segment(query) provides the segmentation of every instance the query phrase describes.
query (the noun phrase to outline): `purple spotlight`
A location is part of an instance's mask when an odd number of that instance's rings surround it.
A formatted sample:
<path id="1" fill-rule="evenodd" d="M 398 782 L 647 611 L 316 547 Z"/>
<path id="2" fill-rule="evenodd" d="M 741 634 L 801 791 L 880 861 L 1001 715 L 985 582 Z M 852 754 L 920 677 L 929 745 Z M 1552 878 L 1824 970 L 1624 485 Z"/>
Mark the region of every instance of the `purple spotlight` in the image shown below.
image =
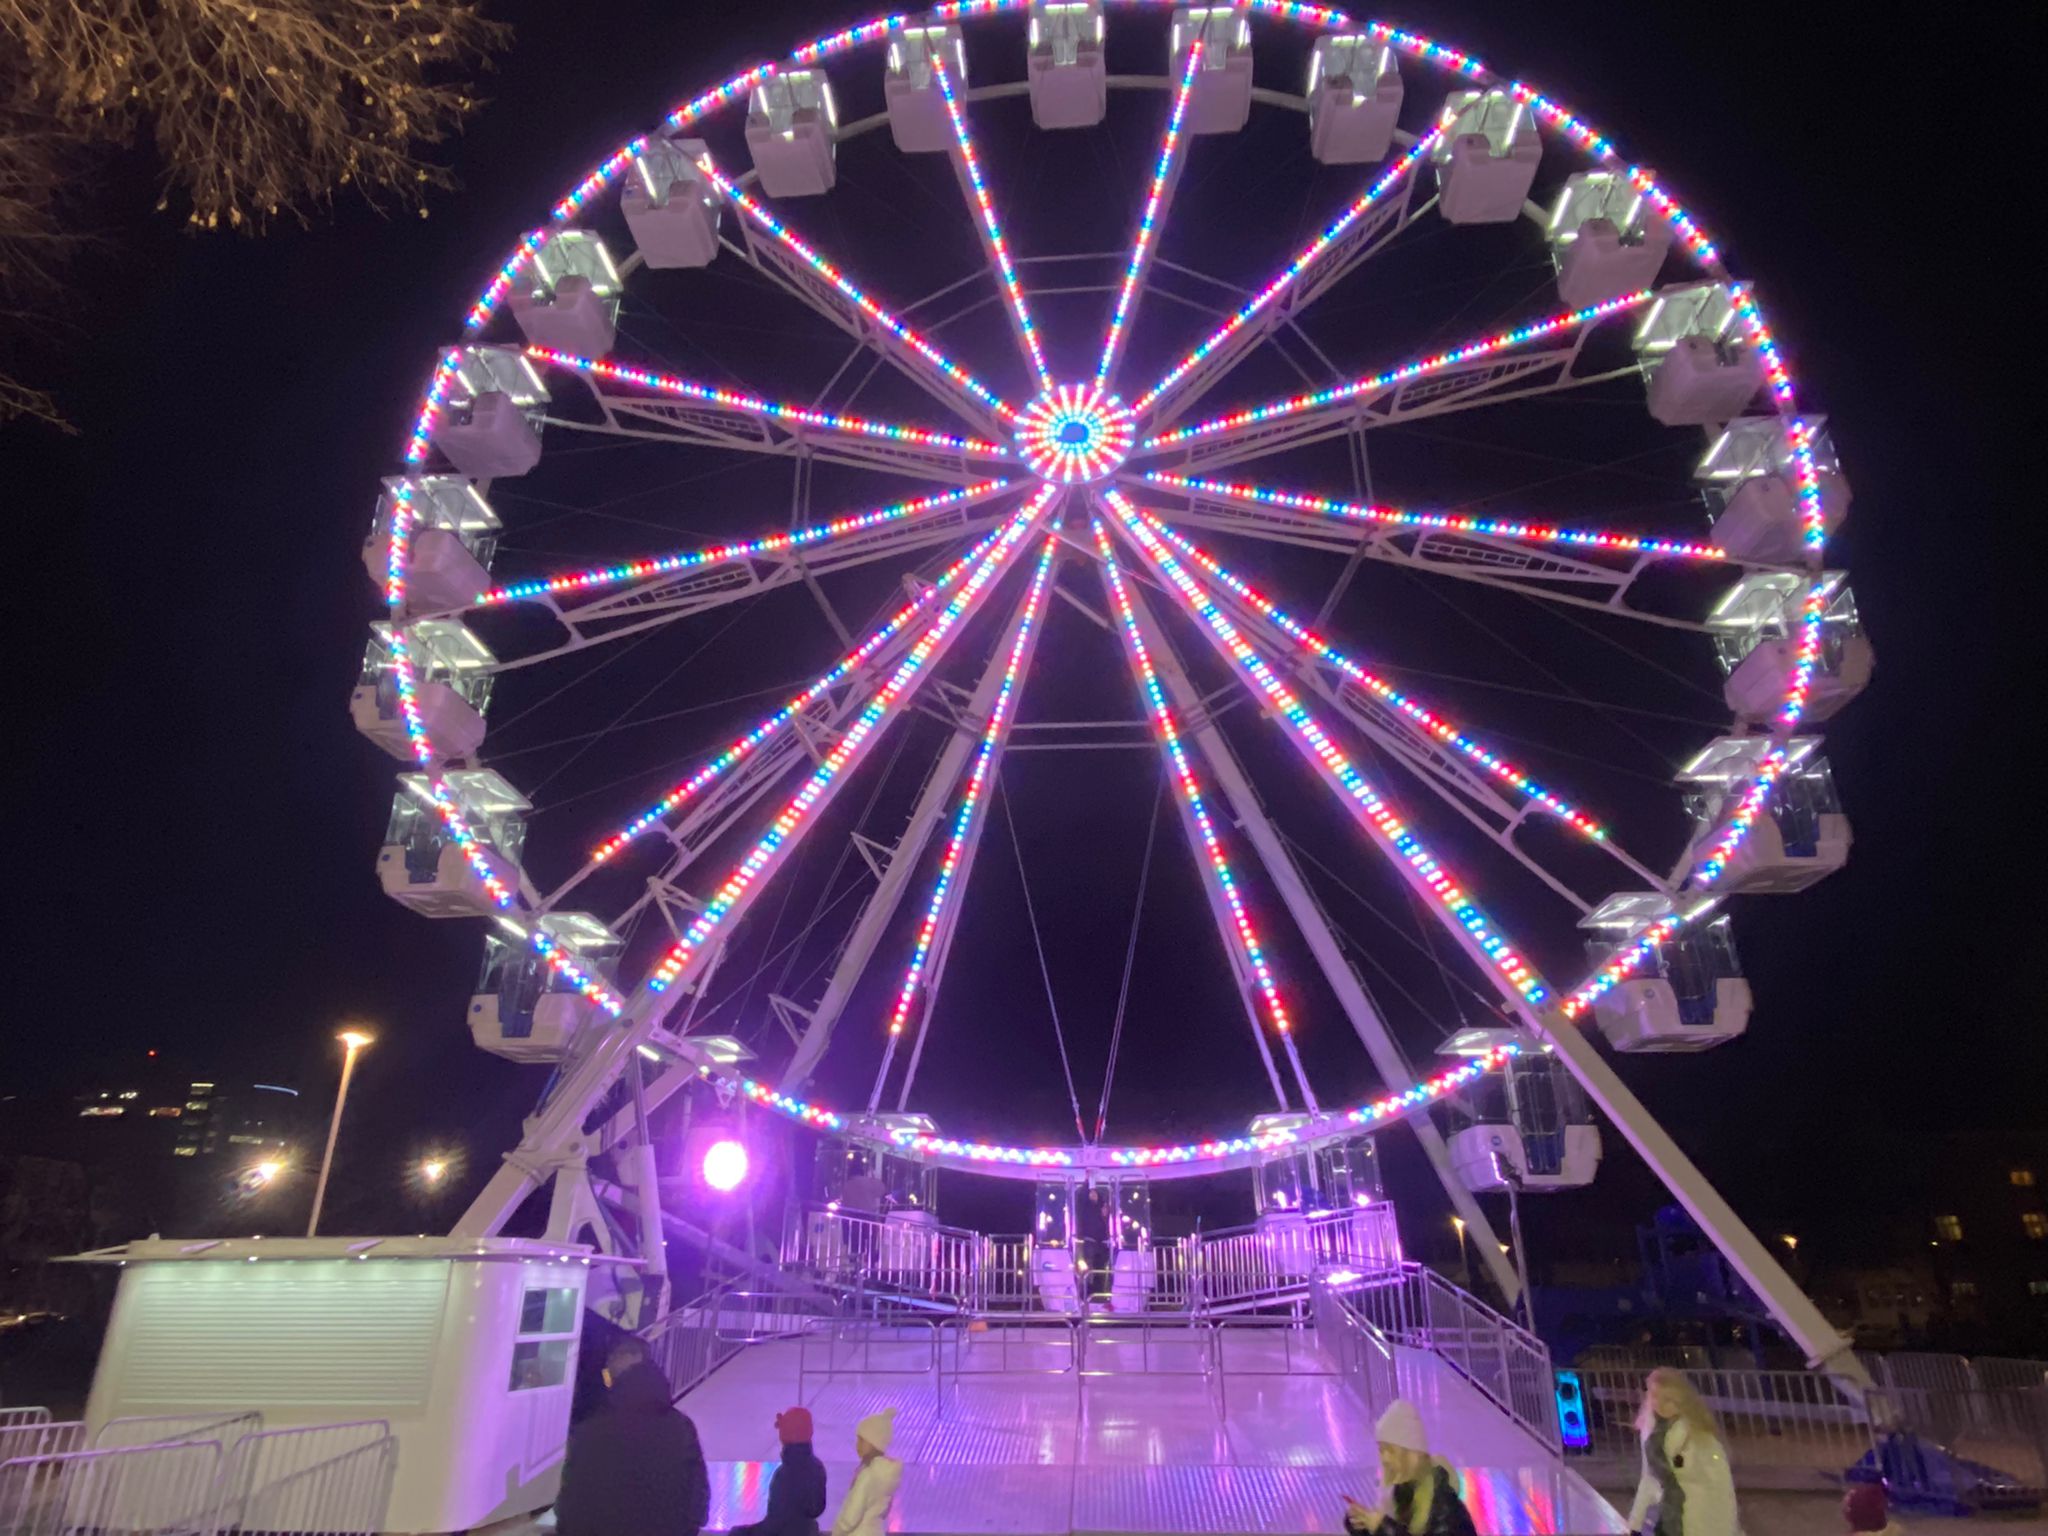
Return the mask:
<path id="1" fill-rule="evenodd" d="M 705 1183 L 711 1188 L 723 1194 L 734 1190 L 746 1179 L 749 1168 L 748 1153 L 741 1142 L 731 1139 L 720 1139 L 707 1148 L 702 1159 L 701 1172 Z"/>

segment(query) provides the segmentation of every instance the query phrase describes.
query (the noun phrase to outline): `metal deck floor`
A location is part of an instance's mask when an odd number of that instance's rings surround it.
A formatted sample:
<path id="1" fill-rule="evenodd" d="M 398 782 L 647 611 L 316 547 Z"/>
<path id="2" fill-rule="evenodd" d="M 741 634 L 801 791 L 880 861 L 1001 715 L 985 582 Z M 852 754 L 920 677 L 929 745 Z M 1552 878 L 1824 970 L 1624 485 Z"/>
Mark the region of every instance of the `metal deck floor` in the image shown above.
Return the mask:
<path id="1" fill-rule="evenodd" d="M 1221 1388 L 1197 1374 L 1052 1375 L 1003 1372 L 993 1344 L 972 1346 L 956 1386 L 950 1376 L 941 1412 L 923 1343 L 876 1345 L 862 1370 L 844 1368 L 827 1378 L 822 1342 L 806 1345 L 800 1393 L 798 1343 L 758 1345 L 726 1365 L 681 1402 L 697 1425 L 711 1469 L 713 1530 L 760 1518 L 777 1451 L 773 1415 L 799 1400 L 812 1410 L 834 1510 L 854 1474 L 854 1423 L 887 1404 L 897 1407 L 895 1453 L 906 1465 L 889 1530 L 928 1536 L 1062 1536 L 1066 1533 L 1184 1532 L 1210 1536 L 1339 1531 L 1345 1493 L 1370 1503 L 1378 1492 L 1372 1423 L 1337 1376 L 1286 1374 L 1280 1338 L 1227 1339 Z M 1436 1452 L 1458 1468 L 1479 1531 L 1507 1536 L 1604 1536 L 1625 1531 L 1619 1515 L 1581 1477 L 1561 1467 L 1477 1391 L 1427 1353 L 1403 1350 L 1402 1389 L 1422 1410 Z M 1174 1367 L 1173 1344 L 1154 1341 L 1153 1364 Z M 1030 1351 L 1011 1346 L 1008 1364 L 1027 1364 Z"/>

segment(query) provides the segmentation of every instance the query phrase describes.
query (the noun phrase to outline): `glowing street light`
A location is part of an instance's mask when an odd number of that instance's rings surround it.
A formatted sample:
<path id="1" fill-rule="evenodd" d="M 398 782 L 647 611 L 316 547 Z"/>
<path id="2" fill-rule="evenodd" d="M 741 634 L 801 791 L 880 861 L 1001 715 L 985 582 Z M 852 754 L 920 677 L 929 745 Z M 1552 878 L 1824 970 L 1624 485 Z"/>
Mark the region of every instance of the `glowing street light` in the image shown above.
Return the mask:
<path id="1" fill-rule="evenodd" d="M 448 1173 L 448 1163 L 442 1158 L 430 1157 L 420 1162 L 419 1171 L 421 1179 L 429 1186 L 439 1185 Z"/>
<path id="2" fill-rule="evenodd" d="M 1782 1234 L 1780 1239 L 1784 1244 L 1789 1252 L 1796 1252 L 1798 1245 L 1798 1239 L 1795 1234 Z"/>
<path id="3" fill-rule="evenodd" d="M 710 1188 L 721 1193 L 731 1193 L 747 1178 L 749 1163 L 747 1151 L 741 1142 L 729 1138 L 715 1141 L 704 1153 L 701 1166 L 702 1178 Z"/>
<path id="4" fill-rule="evenodd" d="M 284 1172 L 286 1164 L 280 1159 L 266 1159 L 253 1165 L 249 1172 L 249 1178 L 252 1184 L 258 1187 L 269 1186 Z"/>
<path id="5" fill-rule="evenodd" d="M 1453 1215 L 1450 1219 L 1457 1234 L 1460 1252 L 1461 1279 L 1465 1289 L 1469 1290 L 1471 1286 L 1471 1275 L 1466 1233 L 1468 1224 L 1461 1216 Z"/>
<path id="6" fill-rule="evenodd" d="M 345 1049 L 344 1061 L 307 1229 L 308 1238 L 316 1235 L 338 1136 L 339 1127 L 357 1055 L 365 1047 L 372 1043 L 373 1037 L 361 1030 L 347 1029 L 335 1036 Z"/>

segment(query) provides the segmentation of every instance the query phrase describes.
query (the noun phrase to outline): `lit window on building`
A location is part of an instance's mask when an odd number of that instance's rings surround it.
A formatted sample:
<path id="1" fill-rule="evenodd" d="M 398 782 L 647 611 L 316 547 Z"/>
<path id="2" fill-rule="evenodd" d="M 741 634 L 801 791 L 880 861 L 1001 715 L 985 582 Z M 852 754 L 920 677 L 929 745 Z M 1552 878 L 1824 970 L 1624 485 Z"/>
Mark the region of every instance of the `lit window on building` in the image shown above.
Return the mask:
<path id="1" fill-rule="evenodd" d="M 1957 1297 L 1972 1296 L 1977 1295 L 1978 1287 L 1974 1281 L 1955 1281 L 1951 1287 L 1952 1294 Z"/>
<path id="2" fill-rule="evenodd" d="M 163 1106 L 154 1108 L 149 1111 L 150 1118 L 181 1118 L 183 1111 L 179 1106 Z"/>
<path id="3" fill-rule="evenodd" d="M 117 1117 L 125 1114 L 125 1107 L 118 1105 L 104 1105 L 94 1104 L 86 1107 L 79 1112 L 81 1117 Z"/>
<path id="4" fill-rule="evenodd" d="M 2028 1281 L 2028 1290 L 2030 1295 L 2043 1296 L 2048 1296 L 2048 1279 L 2037 1279 Z"/>
<path id="5" fill-rule="evenodd" d="M 119 1098 L 124 1101 L 131 1101 L 139 1098 L 139 1092 L 130 1090 L 119 1093 Z"/>
<path id="6" fill-rule="evenodd" d="M 2024 1212 L 2022 1216 L 2022 1225 L 2026 1236 L 2032 1239 L 2048 1239 L 2048 1216 L 2040 1212 Z"/>
<path id="7" fill-rule="evenodd" d="M 2034 1187 L 2036 1183 L 2036 1177 L 2033 1169 L 2023 1167 L 2010 1170 L 2009 1181 L 2012 1186 L 2019 1187 Z"/>
<path id="8" fill-rule="evenodd" d="M 1943 1242 L 1960 1242 L 1962 1238 L 1962 1225 L 1959 1217 L 1954 1215 L 1937 1215 L 1935 1219 L 1935 1228 L 1938 1236 Z"/>
<path id="9" fill-rule="evenodd" d="M 193 1157 L 197 1155 L 197 1148 L 189 1145 L 182 1145 L 173 1149 L 173 1155 L 179 1157 Z"/>

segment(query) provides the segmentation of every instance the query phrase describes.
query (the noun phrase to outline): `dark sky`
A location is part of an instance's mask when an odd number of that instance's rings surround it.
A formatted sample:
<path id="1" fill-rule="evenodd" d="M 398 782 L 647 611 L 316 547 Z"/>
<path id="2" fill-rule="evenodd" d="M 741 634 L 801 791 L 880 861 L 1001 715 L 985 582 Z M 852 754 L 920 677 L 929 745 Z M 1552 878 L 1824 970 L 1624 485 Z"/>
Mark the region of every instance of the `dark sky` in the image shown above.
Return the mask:
<path id="1" fill-rule="evenodd" d="M 692 7 L 598 0 L 505 8 L 519 31 L 469 135 L 447 149 L 463 187 L 420 222 L 341 209 L 331 224 L 250 241 L 189 239 L 150 213 L 153 191 L 131 165 L 76 193 L 77 216 L 110 232 L 109 250 L 79 266 L 64 348 L 41 365 L 81 427 L 74 439 L 16 425 L 0 437 L 19 560 L 13 975 L 0 1083 L 61 1085 L 153 1046 L 211 1072 L 327 1082 L 333 1028 L 361 1016 L 381 1029 L 361 1076 L 366 1137 L 460 1136 L 480 1172 L 512 1134 L 539 1081 L 471 1050 L 461 1019 L 475 964 L 475 927 L 414 919 L 379 895 L 372 871 L 394 766 L 351 731 L 344 706 L 374 604 L 357 559 L 378 475 L 390 472 L 429 356 L 514 238 L 591 164 L 705 83 L 854 17 L 830 6 Z M 1857 836 L 1850 869 L 1802 897 L 1754 900 L 1736 919 L 1758 1006 L 1748 1039 L 1707 1057 L 1627 1062 L 1625 1073 L 1748 1215 L 1858 1233 L 1891 1221 L 1926 1137 L 2040 1117 L 2048 1072 L 2026 894 L 2039 851 L 2026 764 L 2039 658 L 2019 417 L 2024 246 L 2013 218 L 2017 100 L 1993 67 L 2018 42 L 1983 20 L 1966 59 L 1937 48 L 1910 57 L 1866 9 L 1730 3 L 1708 12 L 1574 0 L 1533 8 L 1490 0 L 1400 18 L 1553 90 L 1670 178 L 1769 302 L 1809 400 L 1828 413 L 1857 495 L 1843 549 L 1880 662 L 1876 683 L 1829 732 L 1829 754 Z M 540 689 L 500 701 L 533 712 L 515 781 L 553 785 L 558 848 L 572 847 L 712 738 L 695 717 L 591 755 L 549 744 L 678 697 L 701 703 L 806 675 L 830 657 L 820 625 L 798 646 L 770 616 L 759 633 L 710 625 L 543 705 Z M 1065 789 L 1036 758 L 1009 780 L 1091 1121 L 1153 779 L 1150 759 L 1120 756 L 1080 790 Z M 1241 1016 L 1220 981 L 1187 862 L 1163 823 L 1149 930 L 1111 1127 L 1211 1129 L 1259 1105 Z M 927 1095 L 948 1126 L 991 1134 L 1071 1128 L 1002 823 L 995 825 L 968 934 L 991 958 L 933 1041 Z M 508 494 L 508 571 L 542 570 L 773 523 L 787 491 L 650 478 L 649 459 L 615 451 L 579 474 Z M 1588 692 L 1711 720 L 1714 705 L 1521 608 L 1450 610 L 1395 584 L 1336 620 L 1415 668 L 1571 671 Z M 930 203 L 931 167 L 888 170 L 873 138 L 874 205 L 800 205 L 795 216 L 891 297 L 964 273 L 973 248 L 964 210 Z M 707 286 L 665 318 L 629 303 L 620 350 L 769 387 L 804 363 L 800 312 Z M 1267 139 L 1186 183 L 1167 253 L 1250 280 L 1358 178 L 1325 170 L 1239 212 L 1228 200 Z M 1115 104 L 1112 165 L 1034 161 L 1012 236 L 1025 253 L 1119 239 L 1132 214 L 1090 189 L 1131 186 L 1159 109 L 1151 95 Z M 1590 756 L 1595 794 L 1624 814 L 1645 768 L 1700 732 L 1632 736 L 1496 693 L 1439 694 L 1519 742 L 1566 784 Z M 1325 889 L 1339 922 L 1386 949 L 1404 1039 L 1422 1055 L 1458 1004 L 1399 932 L 1415 933 L 1396 888 L 1347 850 L 1338 873 L 1369 884 L 1380 918 Z M 1413 349 L 1402 302 L 1369 294 L 1330 321 L 1350 364 L 1389 362 Z M 1304 1044 L 1332 1099 L 1373 1086 L 1342 1024 L 1304 987 Z M 1436 316 L 1415 340 L 1453 340 L 1550 303 L 1539 272 Z M 1117 707 L 1115 651 L 1069 612 L 1059 642 L 1103 663 L 1040 708 Z M 838 1103 L 862 1095 L 875 1057 L 851 1018 L 823 1079 Z M 838 888 L 819 855 L 774 923 L 785 936 Z M 1591 459 L 1615 408 L 1595 401 L 1560 428 L 1559 452 Z M 1529 943 L 1564 975 L 1573 938 L 1557 909 L 1499 905 L 1551 930 Z M 1649 1188 L 1616 1147 L 1606 1202 L 1639 1211 Z M 634 509 L 635 521 L 548 516 L 547 494 Z M 1309 845 L 1330 831 L 1295 778 L 1283 802 Z M 1463 623 L 1530 624 L 1485 660 Z M 824 480 L 820 505 L 854 505 L 874 482 Z M 1428 283 L 1437 247 L 1378 281 Z M 1237 722 L 1251 756 L 1283 776 L 1293 768 Z M 759 995 L 730 1003 L 758 1026 Z"/>

